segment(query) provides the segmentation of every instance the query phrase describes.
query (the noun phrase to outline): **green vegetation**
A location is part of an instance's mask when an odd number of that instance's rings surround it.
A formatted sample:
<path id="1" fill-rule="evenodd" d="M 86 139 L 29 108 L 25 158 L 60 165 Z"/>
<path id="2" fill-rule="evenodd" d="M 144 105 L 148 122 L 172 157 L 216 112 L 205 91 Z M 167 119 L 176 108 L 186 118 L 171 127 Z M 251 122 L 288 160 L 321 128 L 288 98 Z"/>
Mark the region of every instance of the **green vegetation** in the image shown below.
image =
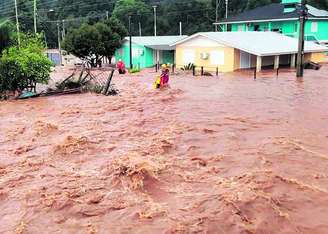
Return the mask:
<path id="1" fill-rule="evenodd" d="M 46 84 L 49 80 L 49 76 L 52 63 L 43 53 L 44 49 L 44 44 L 40 38 L 40 36 L 36 37 L 22 35 L 22 42 L 20 46 L 15 45 L 5 49 L 2 53 L 0 60 L 0 93 L 8 91 L 22 91 L 35 84 L 40 83 Z"/>
<path id="2" fill-rule="evenodd" d="M 215 11 L 216 1 L 219 1 L 219 20 L 225 17 L 225 7 L 224 0 L 154 0 L 50 0 L 38 0 L 38 32 L 44 32 L 49 49 L 58 47 L 57 36 L 57 20 L 60 20 L 60 30 L 65 29 L 65 33 L 78 28 L 83 24 L 88 24 L 92 25 L 105 19 L 108 11 L 108 18 L 114 17 L 121 21 L 126 28 L 128 28 L 128 16 L 131 15 L 132 31 L 132 35 L 139 35 L 139 23 L 140 21 L 143 36 L 154 35 L 153 24 L 153 11 L 152 6 L 157 4 L 157 31 L 158 35 L 173 35 L 179 34 L 179 22 L 182 21 L 183 33 L 189 35 L 199 31 L 206 31 L 215 29 L 212 23 L 215 21 Z M 24 0 L 18 1 L 18 9 L 21 28 L 23 32 L 33 32 L 33 0 Z M 229 16 L 243 11 L 274 2 L 280 2 L 280 0 L 229 0 Z M 2 0 L 0 7 L 0 15 L 5 18 L 10 17 L 12 20 L 15 14 L 13 4 L 13 0 Z M 319 8 L 328 10 L 328 0 L 308 0 L 307 3 Z M 50 9 L 54 10 L 53 14 L 48 13 Z M 65 20 L 64 25 L 62 20 Z"/>
<path id="3" fill-rule="evenodd" d="M 96 66 L 101 64 L 101 58 L 106 57 L 110 58 L 114 54 L 115 50 L 121 46 L 122 39 L 126 36 L 127 33 L 123 25 L 116 19 L 111 19 L 104 22 L 99 22 L 93 25 L 87 24 L 83 24 L 80 28 L 72 30 L 65 38 L 63 44 L 63 48 L 68 52 L 80 58 L 89 62 L 92 67 L 96 67 Z"/>
<path id="4" fill-rule="evenodd" d="M 189 71 L 194 70 L 192 69 L 196 66 L 192 63 L 190 63 L 181 68 L 182 71 Z"/>
<path id="5" fill-rule="evenodd" d="M 141 71 L 140 68 L 133 68 L 128 70 L 130 74 L 139 73 Z"/>
<path id="6" fill-rule="evenodd" d="M 8 47 L 14 43 L 15 39 L 13 27 L 14 26 L 10 23 L 5 23 L 1 26 L 0 27 L 0 56 L 4 49 Z"/>

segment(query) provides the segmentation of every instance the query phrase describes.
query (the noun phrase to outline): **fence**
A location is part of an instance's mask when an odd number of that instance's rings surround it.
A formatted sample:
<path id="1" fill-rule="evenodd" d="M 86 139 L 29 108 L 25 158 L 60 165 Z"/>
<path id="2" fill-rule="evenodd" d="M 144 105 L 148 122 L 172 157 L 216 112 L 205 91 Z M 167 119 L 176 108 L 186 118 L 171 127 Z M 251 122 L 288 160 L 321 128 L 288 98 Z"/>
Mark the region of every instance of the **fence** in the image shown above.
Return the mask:
<path id="1" fill-rule="evenodd" d="M 193 76 L 199 76 L 197 75 L 204 76 L 212 76 L 212 73 L 215 73 L 216 76 L 219 76 L 219 67 L 213 67 L 197 66 L 193 64 L 183 65 L 178 65 L 174 64 L 171 67 L 172 74 L 173 73 L 179 68 L 184 71 L 192 71 Z M 158 72 L 159 69 L 160 71 L 160 64 L 156 64 L 155 67 L 156 72 Z"/>
<path id="2" fill-rule="evenodd" d="M 215 73 L 215 77 L 219 77 L 219 67 L 211 67 L 201 66 L 197 66 L 193 64 L 183 65 L 179 65 L 173 64 L 171 67 L 171 71 L 173 74 L 177 70 L 177 66 L 178 67 L 184 71 L 191 71 L 194 77 L 195 76 L 213 76 L 212 72 L 213 73 Z M 245 69 L 245 71 L 249 71 L 251 72 L 254 79 L 255 81 L 261 74 L 261 72 L 258 72 L 256 68 L 252 68 L 250 69 Z M 155 70 L 157 73 L 160 69 L 161 65 L 159 63 L 155 65 L 154 64 Z M 280 69 L 281 68 L 276 68 L 275 71 L 274 75 L 277 77 L 279 77 Z"/>

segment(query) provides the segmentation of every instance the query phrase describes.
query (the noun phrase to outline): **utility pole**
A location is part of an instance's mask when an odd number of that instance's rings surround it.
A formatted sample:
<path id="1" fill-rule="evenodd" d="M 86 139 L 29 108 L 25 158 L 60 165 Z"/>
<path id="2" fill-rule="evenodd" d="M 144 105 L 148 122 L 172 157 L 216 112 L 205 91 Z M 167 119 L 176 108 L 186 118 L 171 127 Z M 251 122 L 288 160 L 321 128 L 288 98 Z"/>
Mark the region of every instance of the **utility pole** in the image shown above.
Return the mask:
<path id="1" fill-rule="evenodd" d="M 220 0 L 216 0 L 216 13 L 215 22 L 218 23 L 218 10 L 219 6 L 218 1 Z M 216 33 L 218 30 L 218 26 L 219 25 L 215 24 L 215 29 Z"/>
<path id="2" fill-rule="evenodd" d="M 60 25 L 59 20 L 57 20 L 57 24 L 58 38 L 58 45 L 59 53 L 60 65 L 62 65 L 62 59 L 61 44 L 61 40 Z"/>
<path id="3" fill-rule="evenodd" d="M 226 12 L 225 17 L 227 20 L 228 16 L 228 12 L 229 0 L 226 0 L 226 5 L 225 3 L 226 7 Z"/>
<path id="4" fill-rule="evenodd" d="M 180 20 L 179 24 L 180 28 L 179 26 L 180 30 L 180 36 L 182 36 L 182 22 Z"/>
<path id="5" fill-rule="evenodd" d="M 65 28 L 65 20 L 62 20 L 62 39 L 63 41 L 66 35 Z"/>
<path id="6" fill-rule="evenodd" d="M 130 58 L 130 69 L 133 69 L 133 63 L 132 54 L 133 56 L 132 49 L 132 39 L 131 24 L 131 16 L 129 16 L 129 42 Z"/>
<path id="7" fill-rule="evenodd" d="M 153 6 L 154 12 L 154 36 L 157 36 L 157 12 L 156 9 L 157 11 L 157 6 Z"/>
<path id="8" fill-rule="evenodd" d="M 34 0 L 34 31 L 36 35 L 37 33 L 37 0 Z"/>
<path id="9" fill-rule="evenodd" d="M 18 13 L 17 0 L 15 0 L 15 7 L 16 21 L 17 35 L 18 44 L 20 47 L 20 33 L 19 24 Z"/>
<path id="10" fill-rule="evenodd" d="M 139 35 L 141 38 L 142 35 L 142 31 L 141 24 L 140 20 L 138 24 L 139 26 Z"/>
<path id="11" fill-rule="evenodd" d="M 299 10 L 300 18 L 300 25 L 299 40 L 298 45 L 297 64 L 297 77 L 301 78 L 304 74 L 304 37 L 305 25 L 307 17 L 308 11 L 305 4 L 306 4 L 306 0 L 302 0 L 301 5 Z"/>

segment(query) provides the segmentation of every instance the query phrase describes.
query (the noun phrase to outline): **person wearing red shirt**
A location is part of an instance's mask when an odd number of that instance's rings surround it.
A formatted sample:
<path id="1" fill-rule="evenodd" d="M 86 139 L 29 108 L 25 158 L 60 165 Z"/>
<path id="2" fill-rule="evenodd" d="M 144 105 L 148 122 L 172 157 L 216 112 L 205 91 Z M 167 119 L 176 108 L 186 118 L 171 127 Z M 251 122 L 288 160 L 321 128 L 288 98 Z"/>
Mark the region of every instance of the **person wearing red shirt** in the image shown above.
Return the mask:
<path id="1" fill-rule="evenodd" d="M 126 72 L 126 70 L 124 62 L 120 59 L 117 64 L 117 69 L 118 67 L 119 74 L 125 74 Z"/>

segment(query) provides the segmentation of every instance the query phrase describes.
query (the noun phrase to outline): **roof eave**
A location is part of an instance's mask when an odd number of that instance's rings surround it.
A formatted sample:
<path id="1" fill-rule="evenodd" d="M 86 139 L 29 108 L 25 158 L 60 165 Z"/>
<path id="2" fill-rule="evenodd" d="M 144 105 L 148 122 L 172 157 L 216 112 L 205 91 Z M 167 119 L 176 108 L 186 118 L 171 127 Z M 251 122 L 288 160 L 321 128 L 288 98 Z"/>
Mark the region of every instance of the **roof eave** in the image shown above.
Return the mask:
<path id="1" fill-rule="evenodd" d="M 297 20 L 300 18 L 294 17 L 290 18 L 286 18 L 272 19 L 254 20 L 250 20 L 234 21 L 230 21 L 218 22 L 212 23 L 215 25 L 235 24 L 246 23 L 250 23 L 267 22 L 271 22 L 286 21 L 290 21 Z M 309 16 L 308 20 L 328 20 L 328 17 L 312 17 L 314 16 L 310 17 Z"/>
<path id="2" fill-rule="evenodd" d="M 186 41 L 190 40 L 200 35 L 201 35 L 203 34 L 199 32 L 199 33 L 194 34 L 190 36 L 188 36 L 185 38 L 175 42 L 175 43 L 168 45 L 172 47 L 185 42 Z"/>
<path id="3" fill-rule="evenodd" d="M 290 51 L 290 52 L 274 53 L 261 54 L 257 56 L 266 57 L 274 56 L 287 55 L 296 54 L 299 52 L 297 51 Z M 323 53 L 328 51 L 328 47 L 327 50 L 307 50 L 303 52 L 305 53 Z"/>
<path id="4" fill-rule="evenodd" d="M 243 23 L 250 23 L 265 22 L 269 22 L 276 21 L 274 22 L 281 21 L 290 21 L 297 20 L 299 19 L 295 17 L 293 18 L 287 18 L 271 19 L 255 20 L 250 20 L 236 21 L 232 21 L 218 22 L 212 23 L 215 25 L 234 24 Z"/>

